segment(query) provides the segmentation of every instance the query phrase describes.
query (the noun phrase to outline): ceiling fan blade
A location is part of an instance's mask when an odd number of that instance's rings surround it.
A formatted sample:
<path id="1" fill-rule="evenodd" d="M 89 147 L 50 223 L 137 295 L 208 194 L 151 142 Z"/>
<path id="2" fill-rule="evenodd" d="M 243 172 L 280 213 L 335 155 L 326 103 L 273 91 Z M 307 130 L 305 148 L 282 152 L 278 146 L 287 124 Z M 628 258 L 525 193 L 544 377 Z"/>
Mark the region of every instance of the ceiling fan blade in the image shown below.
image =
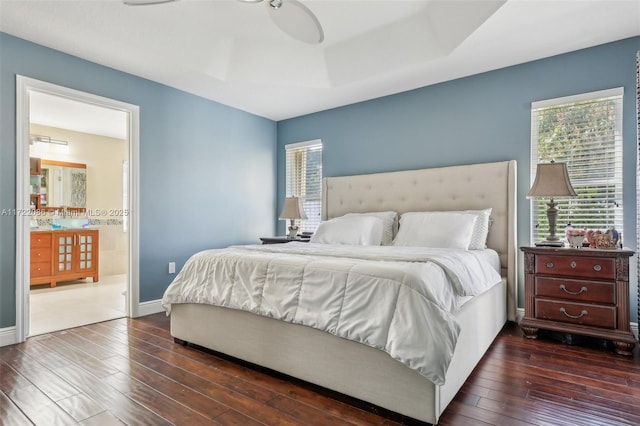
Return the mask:
<path id="1" fill-rule="evenodd" d="M 293 38 L 306 43 L 313 44 L 320 44 L 324 39 L 324 34 L 321 24 L 311 10 L 297 0 L 282 0 L 274 3 L 280 4 L 277 8 L 272 5 L 273 1 L 269 1 L 265 3 L 270 17 L 277 26 L 284 32 Z"/>
<path id="2" fill-rule="evenodd" d="M 166 3 L 177 1 L 178 0 L 123 0 L 124 5 L 137 6 L 152 5 Z"/>

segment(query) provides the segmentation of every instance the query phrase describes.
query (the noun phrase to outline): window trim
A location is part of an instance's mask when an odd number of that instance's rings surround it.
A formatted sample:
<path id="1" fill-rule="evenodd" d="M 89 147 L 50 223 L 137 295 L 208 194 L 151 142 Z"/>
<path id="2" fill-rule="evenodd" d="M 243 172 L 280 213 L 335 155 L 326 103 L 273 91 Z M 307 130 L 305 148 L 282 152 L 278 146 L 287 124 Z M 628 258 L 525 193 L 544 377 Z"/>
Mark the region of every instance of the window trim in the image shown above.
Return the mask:
<path id="1" fill-rule="evenodd" d="M 285 150 L 285 154 L 288 149 L 295 149 L 304 148 L 310 146 L 318 145 L 322 146 L 323 144 L 321 139 L 315 139 L 313 140 L 304 141 L 302 142 L 292 143 L 284 145 Z"/>
<path id="2" fill-rule="evenodd" d="M 531 103 L 531 109 L 546 108 L 569 103 L 573 103 L 587 101 L 599 98 L 603 98 L 615 96 L 624 96 L 624 87 L 618 87 L 616 88 L 608 89 L 597 91 L 573 95 L 545 100 L 535 101 Z"/>

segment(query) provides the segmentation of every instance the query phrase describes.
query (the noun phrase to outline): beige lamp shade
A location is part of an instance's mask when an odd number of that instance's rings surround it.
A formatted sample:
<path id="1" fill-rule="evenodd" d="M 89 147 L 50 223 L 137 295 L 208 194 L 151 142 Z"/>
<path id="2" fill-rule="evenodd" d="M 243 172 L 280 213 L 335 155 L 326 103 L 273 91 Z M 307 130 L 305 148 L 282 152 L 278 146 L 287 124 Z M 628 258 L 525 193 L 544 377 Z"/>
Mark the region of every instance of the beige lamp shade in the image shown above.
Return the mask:
<path id="1" fill-rule="evenodd" d="M 542 198 L 540 197 L 557 198 L 570 197 L 578 195 L 572 186 L 570 181 L 567 168 L 565 163 L 558 163 L 553 162 L 549 163 L 541 163 L 537 165 L 536 175 L 535 180 L 530 190 L 526 196 L 530 198 Z"/>
<path id="2" fill-rule="evenodd" d="M 283 208 L 279 217 L 280 220 L 289 219 L 308 219 L 302 205 L 301 199 L 294 197 L 286 197 L 284 203 Z"/>

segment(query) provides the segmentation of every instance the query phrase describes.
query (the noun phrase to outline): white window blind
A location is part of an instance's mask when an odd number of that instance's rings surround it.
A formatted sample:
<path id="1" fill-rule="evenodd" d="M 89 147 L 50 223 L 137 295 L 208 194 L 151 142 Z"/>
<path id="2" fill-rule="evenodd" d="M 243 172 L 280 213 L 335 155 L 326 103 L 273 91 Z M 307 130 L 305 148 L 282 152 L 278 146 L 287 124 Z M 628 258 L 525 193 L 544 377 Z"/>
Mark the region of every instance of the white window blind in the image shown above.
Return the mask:
<path id="1" fill-rule="evenodd" d="M 289 197 L 293 196 L 298 197 L 302 200 L 303 206 L 308 219 L 300 221 L 301 230 L 307 232 L 315 232 L 321 221 L 322 199 L 322 142 L 318 140 L 285 145 L 286 155 L 286 196 Z"/>
<path id="2" fill-rule="evenodd" d="M 570 180 L 579 197 L 558 200 L 557 235 L 563 235 L 565 227 L 570 223 L 574 228 L 600 230 L 615 227 L 619 232 L 623 233 L 622 182 L 622 108 L 623 88 L 619 88 L 580 95 L 532 103 L 531 166 L 531 182 L 535 180 L 536 164 L 554 161 L 567 163 Z M 537 241 L 545 238 L 549 230 L 546 212 L 548 200 L 534 199 L 532 203 L 532 241 Z"/>

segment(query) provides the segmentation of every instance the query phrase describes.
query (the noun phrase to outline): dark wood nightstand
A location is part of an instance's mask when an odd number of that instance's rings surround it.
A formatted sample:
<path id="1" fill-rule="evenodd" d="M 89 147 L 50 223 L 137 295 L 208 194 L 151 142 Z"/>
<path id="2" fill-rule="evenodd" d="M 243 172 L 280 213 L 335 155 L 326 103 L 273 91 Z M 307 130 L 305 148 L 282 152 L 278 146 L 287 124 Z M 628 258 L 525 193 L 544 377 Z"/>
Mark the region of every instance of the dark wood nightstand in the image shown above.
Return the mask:
<path id="1" fill-rule="evenodd" d="M 622 249 L 617 250 L 579 249 L 543 247 L 521 247 L 525 258 L 525 315 L 520 325 L 526 338 L 536 339 L 539 329 L 589 336 L 613 341 L 616 353 L 631 356 L 636 340 L 630 329 L 629 278 L 629 259 L 635 252 Z"/>
<path id="2" fill-rule="evenodd" d="M 275 244 L 288 243 L 293 241 L 300 242 L 309 242 L 309 238 L 302 238 L 298 237 L 294 238 L 290 238 L 287 236 L 279 236 L 277 237 L 260 237 L 261 242 L 262 240 L 263 245 L 266 244 Z"/>

